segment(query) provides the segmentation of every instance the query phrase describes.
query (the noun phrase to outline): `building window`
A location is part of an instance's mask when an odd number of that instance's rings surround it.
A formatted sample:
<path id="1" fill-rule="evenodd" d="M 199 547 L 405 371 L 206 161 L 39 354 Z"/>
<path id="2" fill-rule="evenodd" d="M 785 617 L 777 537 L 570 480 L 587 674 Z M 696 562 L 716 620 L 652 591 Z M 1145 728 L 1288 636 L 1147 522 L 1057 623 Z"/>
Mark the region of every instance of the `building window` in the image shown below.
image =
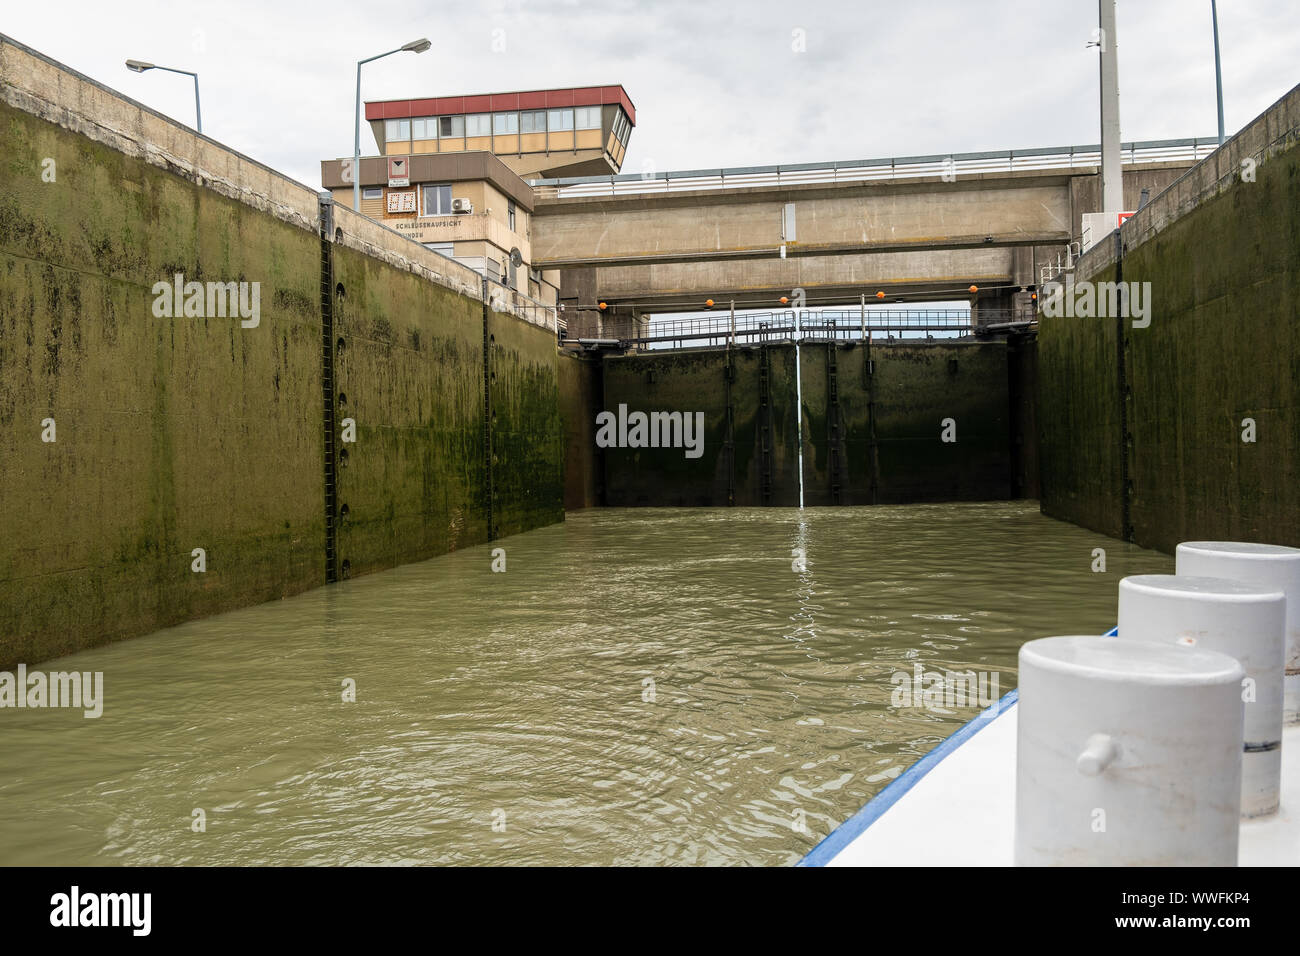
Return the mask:
<path id="1" fill-rule="evenodd" d="M 423 208 L 422 215 L 427 216 L 451 215 L 452 192 L 451 184 L 430 184 L 422 187 L 422 202 Z"/>
<path id="2" fill-rule="evenodd" d="M 439 136 L 442 138 L 462 138 L 465 133 L 465 116 L 444 116 L 439 118 Z"/>
<path id="3" fill-rule="evenodd" d="M 465 132 L 467 136 L 487 136 L 491 135 L 491 114 L 470 114 L 465 117 Z"/>
<path id="4" fill-rule="evenodd" d="M 443 242 L 441 243 L 424 243 L 425 247 L 434 252 L 450 258 L 454 256 L 454 242 Z"/>
<path id="5" fill-rule="evenodd" d="M 519 113 L 496 113 L 493 117 L 493 130 L 496 135 L 507 135 L 519 133 Z"/>
<path id="6" fill-rule="evenodd" d="M 601 110 L 599 106 L 589 106 L 575 109 L 575 127 L 580 130 L 593 129 L 599 129 L 601 126 Z"/>
<path id="7" fill-rule="evenodd" d="M 412 127 L 413 139 L 418 140 L 429 140 L 437 138 L 437 119 L 433 117 L 419 118 L 412 120 Z"/>
<path id="8" fill-rule="evenodd" d="M 545 111 L 530 111 L 521 113 L 521 132 L 526 133 L 546 132 L 546 115 Z"/>
<path id="9" fill-rule="evenodd" d="M 621 144 L 626 145 L 630 133 L 631 125 L 630 121 L 624 112 L 620 109 L 617 115 L 614 127 L 615 134 L 618 140 Z"/>
<path id="10" fill-rule="evenodd" d="M 375 200 L 383 198 L 383 187 L 363 187 L 361 193 L 361 198 L 365 200 Z"/>
<path id="11" fill-rule="evenodd" d="M 550 110 L 548 113 L 548 127 L 550 131 L 555 131 L 572 130 L 574 127 L 574 112 L 571 108 L 562 110 Z"/>
<path id="12" fill-rule="evenodd" d="M 516 223 L 516 207 L 514 201 L 508 201 L 507 215 L 508 221 L 508 227 L 512 232 L 515 231 Z"/>
<path id="13" fill-rule="evenodd" d="M 386 121 L 386 139 L 389 142 L 404 141 L 410 141 L 410 120 L 406 119 L 390 119 Z"/>

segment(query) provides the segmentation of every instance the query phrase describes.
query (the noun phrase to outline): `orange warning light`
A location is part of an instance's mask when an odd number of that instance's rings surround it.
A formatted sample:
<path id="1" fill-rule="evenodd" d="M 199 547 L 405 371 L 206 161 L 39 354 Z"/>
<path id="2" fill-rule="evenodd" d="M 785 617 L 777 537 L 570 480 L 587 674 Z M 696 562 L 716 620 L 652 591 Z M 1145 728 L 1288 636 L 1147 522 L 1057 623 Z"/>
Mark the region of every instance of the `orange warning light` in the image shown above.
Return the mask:
<path id="1" fill-rule="evenodd" d="M 886 294 L 882 291 L 878 291 L 876 294 L 876 299 L 884 299 Z"/>
<path id="2" fill-rule="evenodd" d="M 969 292 L 973 294 L 978 291 L 978 286 L 973 284 L 969 288 Z"/>
<path id="3" fill-rule="evenodd" d="M 607 310 L 607 303 L 603 301 L 598 303 L 598 308 L 601 310 Z"/>
<path id="4" fill-rule="evenodd" d="M 781 296 L 779 300 L 782 305 L 788 304 L 789 300 L 787 296 Z"/>
<path id="5" fill-rule="evenodd" d="M 706 308 L 712 308 L 714 304 L 714 300 L 710 299 L 706 299 L 705 304 Z"/>

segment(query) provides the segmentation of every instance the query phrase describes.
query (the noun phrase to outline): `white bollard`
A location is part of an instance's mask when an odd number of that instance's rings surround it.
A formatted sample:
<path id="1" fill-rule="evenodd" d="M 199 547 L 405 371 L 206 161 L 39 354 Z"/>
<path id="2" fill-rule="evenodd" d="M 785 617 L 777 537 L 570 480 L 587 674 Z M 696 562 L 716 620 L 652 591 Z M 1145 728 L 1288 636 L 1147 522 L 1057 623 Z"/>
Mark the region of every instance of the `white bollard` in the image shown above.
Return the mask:
<path id="1" fill-rule="evenodd" d="M 1121 637 L 1071 636 L 1046 638 L 1025 643 L 1020 650 L 1015 853 L 1016 865 L 1236 866 L 1237 862 L 1242 754 L 1241 664 L 1226 655 L 1201 649 L 1127 640 Z"/>
<path id="2" fill-rule="evenodd" d="M 1176 574 L 1230 578 L 1271 590 L 1283 590 L 1287 599 L 1285 676 L 1284 681 L 1284 722 L 1288 724 L 1300 723 L 1300 548 L 1244 542 L 1195 541 L 1178 544 L 1176 555 Z"/>
<path id="3" fill-rule="evenodd" d="M 1118 634 L 1126 640 L 1154 641 L 1221 652 L 1239 661 L 1245 673 L 1241 697 L 1245 704 L 1241 802 L 1242 817 L 1250 818 L 1274 813 L 1278 810 L 1281 781 L 1284 637 L 1286 601 L 1280 589 L 1269 590 L 1229 579 L 1178 575 L 1142 575 L 1123 578 L 1119 586 Z"/>

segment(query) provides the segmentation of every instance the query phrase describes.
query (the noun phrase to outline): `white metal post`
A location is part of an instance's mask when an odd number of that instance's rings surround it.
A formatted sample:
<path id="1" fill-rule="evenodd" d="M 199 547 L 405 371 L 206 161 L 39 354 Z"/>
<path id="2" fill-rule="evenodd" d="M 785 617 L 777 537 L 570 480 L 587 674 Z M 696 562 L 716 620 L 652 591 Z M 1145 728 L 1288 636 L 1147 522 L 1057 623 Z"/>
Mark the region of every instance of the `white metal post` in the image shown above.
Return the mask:
<path id="1" fill-rule="evenodd" d="M 1116 0 L 1099 0 L 1101 160 L 1102 212 L 1108 213 L 1124 211 L 1122 182 L 1116 23 Z"/>

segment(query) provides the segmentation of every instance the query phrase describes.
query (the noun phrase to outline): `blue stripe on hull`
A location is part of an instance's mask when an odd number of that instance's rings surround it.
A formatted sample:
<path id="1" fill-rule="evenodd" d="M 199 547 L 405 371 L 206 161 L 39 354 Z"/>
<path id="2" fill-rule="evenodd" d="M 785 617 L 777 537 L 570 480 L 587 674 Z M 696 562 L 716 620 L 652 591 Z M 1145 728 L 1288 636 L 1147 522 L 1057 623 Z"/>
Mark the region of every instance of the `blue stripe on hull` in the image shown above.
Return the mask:
<path id="1" fill-rule="evenodd" d="M 941 761 L 1017 702 L 1019 689 L 1008 692 L 996 705 L 989 708 L 960 728 L 905 771 L 856 813 L 833 831 L 795 865 L 802 867 L 821 867 L 827 864 L 895 804 Z M 1103 636 L 1118 636 L 1118 628 L 1114 627 Z"/>

